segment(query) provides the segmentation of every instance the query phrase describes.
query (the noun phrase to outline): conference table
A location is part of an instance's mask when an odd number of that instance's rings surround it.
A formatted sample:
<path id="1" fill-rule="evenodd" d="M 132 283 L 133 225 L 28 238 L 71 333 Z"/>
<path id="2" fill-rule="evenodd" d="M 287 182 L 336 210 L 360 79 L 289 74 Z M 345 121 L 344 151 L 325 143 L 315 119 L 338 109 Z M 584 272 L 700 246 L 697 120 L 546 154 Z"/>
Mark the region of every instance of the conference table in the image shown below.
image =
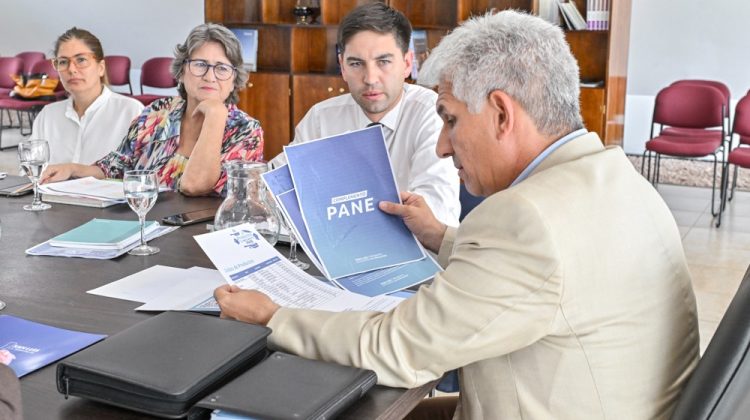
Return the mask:
<path id="1" fill-rule="evenodd" d="M 12 198 L 0 198 L 0 297 L 8 305 L 0 314 L 7 314 L 62 328 L 93 333 L 113 335 L 153 315 L 134 311 L 141 303 L 86 294 L 90 290 L 158 264 L 181 268 L 196 266 L 215 268 L 192 237 L 208 231 L 205 223 L 182 227 L 150 242 L 161 249 L 161 253 L 144 257 L 126 255 L 110 260 L 99 260 L 25 255 L 25 250 L 95 218 L 138 220 L 135 214 L 125 203 L 102 209 L 52 203 L 52 209 L 41 212 L 26 212 L 21 207 L 31 201 L 31 196 Z M 56 362 L 21 378 L 24 419 L 138 419 L 151 417 L 142 414 L 74 397 L 67 400 L 56 389 L 55 376 Z M 436 381 L 413 389 L 402 389 L 377 386 L 342 415 L 341 419 L 400 419 L 432 390 Z M 169 215 L 219 206 L 221 199 L 213 197 L 188 198 L 173 192 L 160 193 L 155 207 L 147 214 L 147 220 L 158 220 Z M 279 245 L 279 250 L 286 256 L 289 248 Z M 300 259 L 307 258 L 300 252 Z"/>

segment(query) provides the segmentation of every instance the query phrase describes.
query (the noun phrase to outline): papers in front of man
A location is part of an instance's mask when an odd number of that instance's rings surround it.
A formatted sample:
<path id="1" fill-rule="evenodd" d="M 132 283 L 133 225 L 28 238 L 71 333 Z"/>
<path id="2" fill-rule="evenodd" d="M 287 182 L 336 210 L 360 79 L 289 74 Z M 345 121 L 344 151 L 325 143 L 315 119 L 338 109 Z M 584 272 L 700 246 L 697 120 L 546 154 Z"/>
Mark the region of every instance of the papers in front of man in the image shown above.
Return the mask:
<path id="1" fill-rule="evenodd" d="M 100 180 L 93 177 L 87 177 L 83 178 L 75 179 L 60 182 L 44 184 L 39 184 L 39 190 L 42 195 L 43 201 L 57 203 L 78 205 L 92 207 L 107 207 L 116 204 L 125 202 L 122 182 L 113 180 Z"/>
<path id="2" fill-rule="evenodd" d="M 312 248 L 326 277 L 334 279 L 424 259 L 425 254 L 414 236 L 399 217 L 387 214 L 377 209 L 380 201 L 401 202 L 381 127 L 375 126 L 296 145 L 284 147 L 292 182 Z"/>
<path id="3" fill-rule="evenodd" d="M 140 241 L 140 234 L 138 233 L 134 240 L 128 243 L 123 248 L 87 247 L 53 246 L 49 240 L 30 248 L 25 251 L 27 255 L 42 256 L 75 257 L 93 259 L 112 259 L 124 254 L 139 245 Z M 146 241 L 162 236 L 177 229 L 177 226 L 162 226 L 155 222 L 148 222 L 155 225 L 145 236 Z"/>
<path id="4" fill-rule="evenodd" d="M 213 296 L 214 289 L 225 283 L 220 273 L 216 270 L 199 267 L 185 269 L 156 265 L 149 268 L 95 289 L 90 290 L 86 293 L 144 303 L 135 311 L 161 311 L 174 310 L 208 312 L 219 312 L 219 308 Z"/>
<path id="5" fill-rule="evenodd" d="M 358 294 L 334 287 L 316 279 L 298 268 L 284 257 L 266 241 L 262 237 L 251 225 L 247 223 L 215 232 L 194 236 L 197 242 L 228 283 L 234 284 L 243 289 L 253 289 L 265 293 L 276 303 L 286 307 L 336 311 L 359 310 L 386 311 L 396 306 L 403 298 L 386 295 L 371 297 Z"/>
<path id="6" fill-rule="evenodd" d="M 11 367 L 19 378 L 29 373 L 65 357 L 103 339 L 107 335 L 93 334 L 58 328 L 9 315 L 0 315 L 0 362 Z"/>
<path id="7" fill-rule="evenodd" d="M 440 266 L 425 252 L 426 258 L 399 265 L 352 275 L 331 280 L 337 285 L 352 292 L 369 296 L 374 296 L 391 293 L 426 281 L 434 277 L 435 273 L 441 271 Z M 316 254 L 312 247 L 309 236 L 302 217 L 289 170 L 287 164 L 271 171 L 262 174 L 263 179 L 272 195 L 276 200 L 278 207 L 287 221 L 291 229 L 299 239 L 300 244 L 311 261 L 320 271 L 324 272 Z"/>

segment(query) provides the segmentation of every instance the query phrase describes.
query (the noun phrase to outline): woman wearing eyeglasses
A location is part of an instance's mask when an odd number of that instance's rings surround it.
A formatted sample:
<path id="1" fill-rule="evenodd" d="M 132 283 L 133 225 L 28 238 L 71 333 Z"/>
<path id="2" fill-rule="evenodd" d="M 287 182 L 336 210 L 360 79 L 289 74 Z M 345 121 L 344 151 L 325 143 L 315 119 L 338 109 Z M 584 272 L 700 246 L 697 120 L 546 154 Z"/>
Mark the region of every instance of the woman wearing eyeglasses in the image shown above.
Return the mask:
<path id="1" fill-rule="evenodd" d="M 239 42 L 232 32 L 220 25 L 207 23 L 194 28 L 184 43 L 176 47 L 172 73 L 179 82 L 178 89 L 180 96 L 155 101 L 133 122 L 127 135 L 117 150 L 109 154 L 92 165 L 50 165 L 43 175 L 42 182 L 53 182 L 74 177 L 121 178 L 126 170 L 147 169 L 155 170 L 162 186 L 190 195 L 203 195 L 225 192 L 226 175 L 221 166 L 222 162 L 238 159 L 260 162 L 263 158 L 263 133 L 259 122 L 237 108 L 238 91 L 246 85 L 247 73 L 242 67 L 243 61 Z"/>
<path id="2" fill-rule="evenodd" d="M 61 35 L 55 42 L 53 64 L 68 95 L 68 99 L 50 104 L 44 107 L 34 121 L 32 132 L 32 138 L 49 141 L 51 163 L 71 162 L 85 164 L 91 164 L 116 149 L 127 132 L 131 122 L 143 109 L 142 104 L 134 99 L 111 91 L 107 86 L 107 80 L 103 49 L 99 40 L 88 31 L 74 27 Z"/>

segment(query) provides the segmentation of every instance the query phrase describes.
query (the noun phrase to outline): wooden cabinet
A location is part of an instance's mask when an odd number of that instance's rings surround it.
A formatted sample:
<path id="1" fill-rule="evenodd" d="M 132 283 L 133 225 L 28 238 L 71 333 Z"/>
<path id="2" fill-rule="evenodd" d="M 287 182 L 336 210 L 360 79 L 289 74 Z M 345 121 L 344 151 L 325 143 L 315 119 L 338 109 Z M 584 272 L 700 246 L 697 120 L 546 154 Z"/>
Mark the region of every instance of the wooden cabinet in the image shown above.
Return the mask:
<path id="1" fill-rule="evenodd" d="M 292 126 L 292 134 L 295 127 L 313 105 L 319 102 L 348 92 L 348 86 L 341 77 L 337 75 L 311 74 L 303 75 L 301 74 L 292 76 L 292 91 L 296 93 L 293 95 L 292 106 L 293 117 Z"/>
<path id="2" fill-rule="evenodd" d="M 273 158 L 292 138 L 295 126 L 311 106 L 320 101 L 347 92 L 347 87 L 341 78 L 336 53 L 337 23 L 357 5 L 378 0 L 320 0 L 320 14 L 316 23 L 309 25 L 296 25 L 292 13 L 296 0 L 204 0 L 206 21 L 221 23 L 228 27 L 256 28 L 259 35 L 258 60 L 258 73 L 251 73 L 250 87 L 241 94 L 240 107 L 260 121 L 266 134 L 265 158 Z M 602 82 L 601 86 L 581 89 L 581 111 L 588 130 L 597 131 L 605 144 L 622 144 L 631 0 L 611 0 L 610 31 L 566 31 L 566 38 L 581 68 L 581 81 L 586 82 Z M 433 48 L 444 34 L 472 15 L 481 14 L 488 10 L 519 9 L 535 13 L 539 0 L 382 0 L 402 12 L 410 19 L 414 29 L 426 29 L 429 48 Z M 571 0 L 585 18 L 587 0 Z"/>
<path id="3" fill-rule="evenodd" d="M 258 72 L 251 74 L 246 88 L 240 94 L 239 107 L 253 117 L 259 120 L 264 131 L 264 158 L 269 160 L 282 152 L 283 145 L 287 144 L 290 138 L 291 128 L 289 123 L 291 114 L 290 102 L 289 73 L 274 73 Z"/>

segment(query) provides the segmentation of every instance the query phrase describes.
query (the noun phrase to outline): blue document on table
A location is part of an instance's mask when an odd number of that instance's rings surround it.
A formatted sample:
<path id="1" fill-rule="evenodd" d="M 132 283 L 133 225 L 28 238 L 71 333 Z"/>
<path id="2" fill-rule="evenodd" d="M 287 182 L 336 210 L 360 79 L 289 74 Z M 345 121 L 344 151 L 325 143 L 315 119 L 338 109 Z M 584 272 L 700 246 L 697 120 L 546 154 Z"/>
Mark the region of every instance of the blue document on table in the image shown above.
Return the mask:
<path id="1" fill-rule="evenodd" d="M 58 328 L 9 315 L 0 315 L 0 362 L 11 367 L 19 378 L 31 372 L 63 358 L 103 339 L 107 336 L 105 335 L 86 333 Z"/>
<path id="2" fill-rule="evenodd" d="M 389 215 L 377 209 L 380 201 L 400 202 L 398 191 L 380 125 L 364 129 L 301 144 L 284 147 L 301 212 L 314 250 L 317 255 L 327 277 L 333 279 L 422 259 L 426 256 L 415 238 L 399 217 Z"/>

